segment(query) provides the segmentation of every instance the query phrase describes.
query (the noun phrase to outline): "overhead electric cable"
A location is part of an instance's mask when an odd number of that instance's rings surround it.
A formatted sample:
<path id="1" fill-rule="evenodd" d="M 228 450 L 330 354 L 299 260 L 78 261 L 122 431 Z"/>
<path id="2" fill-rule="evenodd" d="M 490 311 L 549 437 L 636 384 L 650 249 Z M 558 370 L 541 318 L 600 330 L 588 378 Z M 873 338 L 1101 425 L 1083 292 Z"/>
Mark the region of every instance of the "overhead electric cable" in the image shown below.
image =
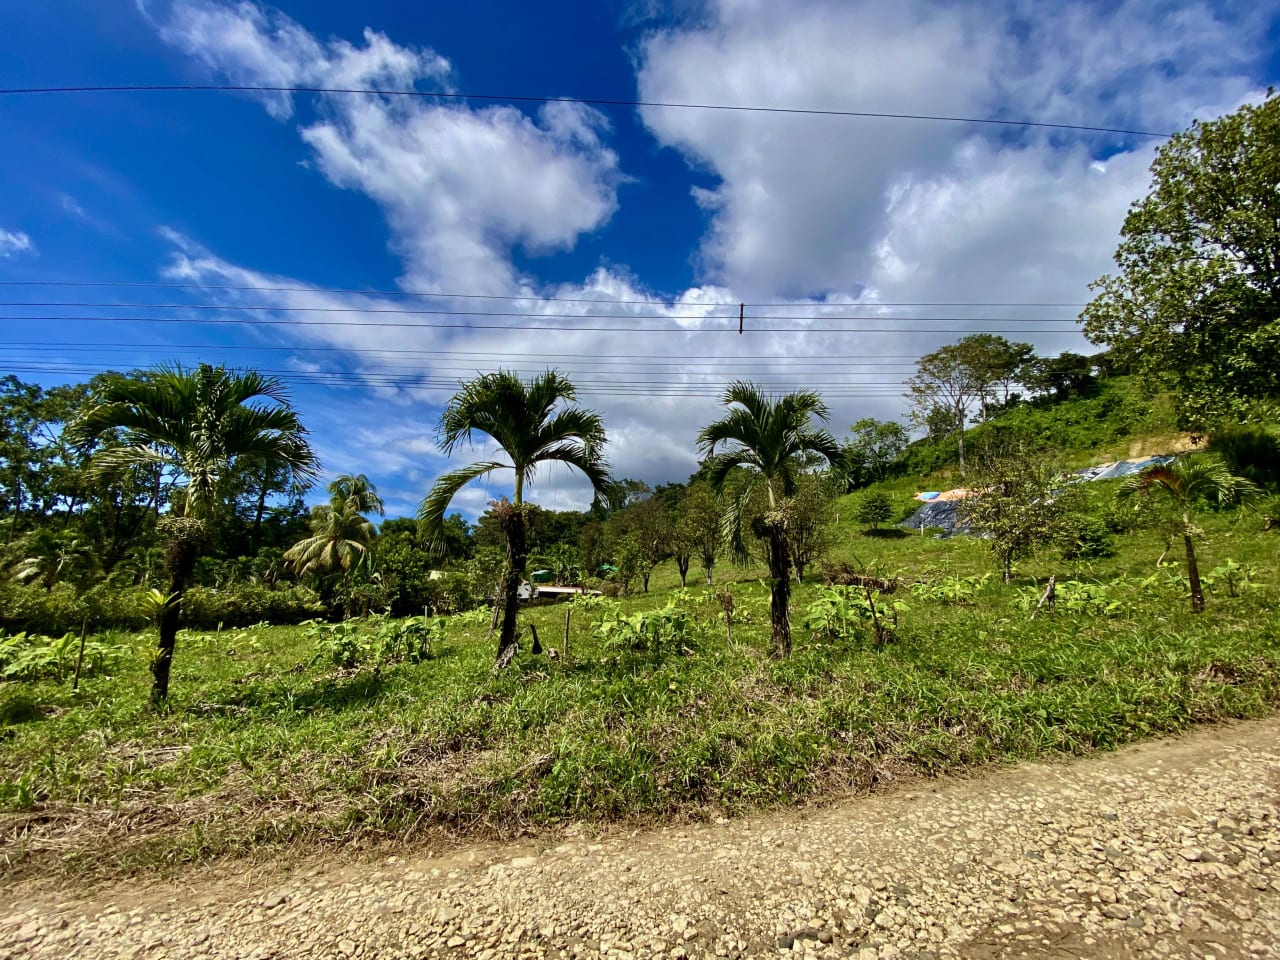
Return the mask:
<path id="1" fill-rule="evenodd" d="M 363 308 L 324 306 L 300 306 L 146 303 L 0 301 L 0 308 L 128 309 L 248 312 L 370 314 L 375 315 L 508 317 L 541 320 L 565 320 L 588 319 L 697 321 L 740 319 L 739 309 L 735 306 L 732 315 L 693 314 L 689 315 L 609 313 L 549 313 L 514 311 L 398 308 Z M 942 322 L 1075 322 L 1074 318 L 1052 317 L 1009 317 L 971 316 L 924 317 L 875 314 L 841 314 L 803 315 L 755 314 L 747 316 L 748 320 L 822 321 L 831 320 L 852 320 Z M 832 310 L 849 308 L 831 306 Z"/>
<path id="2" fill-rule="evenodd" d="M 721 334 L 732 331 L 730 327 L 685 327 L 676 325 L 672 317 L 672 326 L 610 326 L 522 324 L 445 323 L 372 321 L 364 322 L 291 319 L 188 317 L 98 316 L 64 316 L 21 315 L 0 317 L 0 321 L 58 322 L 199 324 L 215 326 L 245 325 L 250 326 L 319 326 L 377 328 L 493 330 L 537 332 L 551 331 L 565 332 L 654 333 Z M 985 328 L 981 330 L 966 328 L 880 327 L 772 327 L 750 326 L 747 333 L 811 334 L 818 333 L 977 333 L 1027 333 L 1027 327 Z M 983 323 L 989 322 L 1016 323 L 1023 321 L 979 318 L 929 318 L 938 322 Z M 864 318 L 858 322 L 881 320 L 911 320 L 917 318 Z M 1078 325 L 1072 320 L 1048 321 L 1069 324 L 1069 329 L 1075 329 Z"/>
<path id="3" fill-rule="evenodd" d="M 513 95 L 400 89 L 244 84 L 118 84 L 114 85 L 78 85 L 0 88 L 0 96 L 116 93 L 179 93 L 212 92 L 359 95 L 449 100 L 475 100 L 538 103 L 562 102 L 598 106 L 703 110 L 712 111 L 941 122 L 1012 127 L 1024 127 L 1169 139 L 1175 134 L 1115 127 L 999 118 L 991 118 L 796 107 L 632 100 L 619 98 Z"/>
<path id="4" fill-rule="evenodd" d="M 737 310 L 739 303 L 710 303 L 704 300 L 665 299 L 658 297 L 643 299 L 574 298 L 533 295 L 428 292 L 395 290 L 304 286 L 266 286 L 145 281 L 65 281 L 43 280 L 2 280 L 0 286 L 63 287 L 112 287 L 235 291 L 244 292 L 292 292 L 322 294 L 451 299 L 471 299 L 513 301 L 665 306 L 691 306 Z M 1084 302 L 942 301 L 864 301 L 829 304 L 811 301 L 745 302 L 744 307 L 847 309 L 892 306 L 1027 307 L 1048 307 L 1081 308 L 1088 305 Z"/>

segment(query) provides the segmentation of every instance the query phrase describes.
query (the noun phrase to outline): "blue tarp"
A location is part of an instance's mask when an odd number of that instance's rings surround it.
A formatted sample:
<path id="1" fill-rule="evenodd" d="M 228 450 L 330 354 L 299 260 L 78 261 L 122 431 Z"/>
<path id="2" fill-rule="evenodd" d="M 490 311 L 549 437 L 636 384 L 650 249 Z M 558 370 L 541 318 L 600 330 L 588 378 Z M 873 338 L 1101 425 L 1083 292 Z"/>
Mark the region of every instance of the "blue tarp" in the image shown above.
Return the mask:
<path id="1" fill-rule="evenodd" d="M 925 503 L 899 526 L 913 530 L 940 528 L 942 537 L 971 532 L 966 525 L 958 522 L 958 501 L 932 501 Z M 1175 456 L 1157 456 L 1110 463 L 1075 471 L 1073 476 L 1080 481 L 1106 480 L 1132 475 L 1153 466 L 1166 464 L 1175 460 Z M 928 494 L 918 494 L 917 499 L 928 496 Z"/>

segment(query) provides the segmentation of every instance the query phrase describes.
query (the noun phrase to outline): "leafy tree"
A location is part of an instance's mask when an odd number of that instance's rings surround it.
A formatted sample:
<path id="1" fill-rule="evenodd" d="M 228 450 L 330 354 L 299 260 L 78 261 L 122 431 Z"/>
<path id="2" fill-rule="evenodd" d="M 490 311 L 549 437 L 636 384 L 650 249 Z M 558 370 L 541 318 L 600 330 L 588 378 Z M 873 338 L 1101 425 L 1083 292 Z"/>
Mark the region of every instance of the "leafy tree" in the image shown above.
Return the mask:
<path id="1" fill-rule="evenodd" d="M 163 365 L 143 379 L 115 378 L 104 390 L 100 398 L 69 427 L 73 437 L 83 443 L 120 429 L 127 437 L 121 445 L 102 448 L 93 457 L 92 471 L 103 475 L 144 463 L 173 471 L 182 487 L 161 527 L 171 599 L 161 617 L 157 651 L 152 663 L 154 705 L 161 706 L 167 699 L 171 667 L 181 615 L 181 599 L 201 550 L 206 547 L 211 523 L 228 504 L 223 484 L 241 457 L 283 463 L 303 483 L 315 476 L 318 463 L 280 380 L 251 371 L 239 373 L 201 363 L 195 370 Z"/>
<path id="2" fill-rule="evenodd" d="M 878 530 L 879 523 L 888 522 L 892 517 L 892 504 L 890 498 L 883 490 L 870 490 L 863 494 L 856 503 L 854 514 L 855 521 L 869 526 L 874 530 Z"/>
<path id="3" fill-rule="evenodd" d="M 798 477 L 795 494 L 787 505 L 788 537 L 796 583 L 803 582 L 805 568 L 823 557 L 834 541 L 835 535 L 833 520 L 835 498 L 831 478 L 825 473 L 805 472 Z"/>
<path id="4" fill-rule="evenodd" d="M 1192 609 L 1195 613 L 1204 612 L 1205 602 L 1193 542 L 1195 530 L 1191 522 L 1191 512 L 1199 502 L 1210 502 L 1220 506 L 1250 502 L 1258 496 L 1259 490 L 1252 482 L 1232 474 L 1219 459 L 1205 457 L 1190 457 L 1167 464 L 1155 466 L 1126 479 L 1117 494 L 1119 499 L 1127 499 L 1136 495 L 1149 496 L 1153 494 L 1172 503 L 1181 513 L 1180 531 L 1182 535 L 1186 554 Z"/>
<path id="5" fill-rule="evenodd" d="M 724 523 L 736 556 L 741 560 L 747 555 L 742 530 L 744 510 L 754 492 L 763 486 L 769 509 L 753 523 L 753 533 L 765 542 L 771 581 L 771 617 L 774 648 L 779 655 L 790 656 L 792 646 L 789 615 L 791 553 L 785 500 L 794 496 L 803 459 L 812 452 L 833 463 L 839 452 L 836 442 L 826 430 L 812 428 L 811 419 L 828 420 L 828 407 L 815 392 L 799 391 L 772 399 L 754 384 L 738 381 L 729 386 L 722 399 L 729 411 L 724 417 L 704 427 L 697 440 L 706 458 L 706 472 L 713 489 L 722 490 L 731 473 L 745 469 L 747 478 L 733 498 Z"/>
<path id="6" fill-rule="evenodd" d="M 1085 333 L 1095 342 L 1108 345 L 1119 361 L 1129 363 L 1151 383 L 1174 385 L 1186 422 L 1197 427 L 1212 424 L 1256 401 L 1280 397 L 1280 169 L 1280 97 L 1270 90 L 1267 99 L 1212 121 L 1196 123 L 1160 147 L 1152 166 L 1152 191 L 1129 210 L 1115 257 L 1118 273 L 1102 277 L 1092 286 L 1097 295 L 1082 313 Z"/>
<path id="7" fill-rule="evenodd" d="M 528 556 L 524 491 L 540 464 L 559 461 L 578 469 L 589 479 L 598 499 L 611 488 L 603 448 L 606 438 L 603 422 L 597 413 L 574 406 L 561 407 L 576 400 L 574 384 L 557 372 L 550 370 L 526 382 L 507 370 L 483 375 L 467 383 L 451 399 L 440 417 L 440 448 L 448 455 L 479 431 L 493 439 L 509 459 L 478 462 L 439 477 L 418 511 L 425 537 L 436 552 L 444 551 L 444 515 L 454 496 L 469 482 L 496 470 L 514 470 L 513 500 L 493 509 L 506 540 L 506 562 L 502 577 L 503 617 L 497 656 L 499 660 L 516 641 L 517 594 Z"/>
<path id="8" fill-rule="evenodd" d="M 908 391 L 906 397 L 912 405 L 911 418 L 917 425 L 929 428 L 931 433 L 942 423 L 948 432 L 955 431 L 959 464 L 962 476 L 965 470 L 964 432 L 970 407 L 983 396 L 984 384 L 972 369 L 970 353 L 959 344 L 950 344 L 923 356 L 917 363 L 917 373 L 907 381 Z M 939 421 L 938 410 L 945 411 L 945 418 Z"/>
<path id="9" fill-rule="evenodd" d="M 1093 372 L 1093 364 L 1090 358 L 1071 352 L 1064 352 L 1055 357 L 1033 358 L 1026 363 L 1021 374 L 1022 381 L 1033 393 L 1042 395 L 1053 394 L 1055 400 L 1060 402 L 1075 396 L 1084 396 L 1096 388 L 1097 379 Z"/>
<path id="10" fill-rule="evenodd" d="M 664 503 L 653 496 L 633 502 L 613 517 L 610 522 L 617 527 L 616 539 L 627 538 L 634 544 L 639 556 L 638 573 L 642 580 L 644 593 L 648 592 L 649 582 L 653 567 L 671 555 L 672 524 Z"/>
<path id="11" fill-rule="evenodd" d="M 851 430 L 853 438 L 842 445 L 836 471 L 843 481 L 845 491 L 848 492 L 884 479 L 888 476 L 891 468 L 904 454 L 909 444 L 909 437 L 902 425 L 895 421 L 880 421 L 873 418 L 864 418 L 853 424 Z"/>
<path id="12" fill-rule="evenodd" d="M 981 408 L 981 417 L 986 421 L 990 412 L 990 405 L 995 399 L 996 386 L 1002 387 L 1002 403 L 1007 405 L 1011 386 L 1018 381 L 1025 365 L 1033 356 L 1033 345 L 1022 342 L 1011 342 L 1002 336 L 986 333 L 967 335 L 956 344 L 956 349 L 973 382 Z"/>
<path id="13" fill-rule="evenodd" d="M 680 535 L 689 541 L 703 571 L 706 585 L 712 584 L 714 566 L 719 556 L 723 514 L 721 503 L 707 482 L 690 484 L 687 496 L 683 502 L 679 525 Z"/>
<path id="14" fill-rule="evenodd" d="M 1004 582 L 1011 581 L 1014 561 L 1033 552 L 1037 547 L 1061 538 L 1066 520 L 1071 513 L 1075 491 L 1072 487 L 1054 488 L 1059 472 L 1042 456 L 1017 448 L 983 455 L 976 472 L 975 484 L 982 492 L 977 496 L 960 502 L 959 514 L 962 520 L 984 536 L 989 547 L 999 562 Z"/>

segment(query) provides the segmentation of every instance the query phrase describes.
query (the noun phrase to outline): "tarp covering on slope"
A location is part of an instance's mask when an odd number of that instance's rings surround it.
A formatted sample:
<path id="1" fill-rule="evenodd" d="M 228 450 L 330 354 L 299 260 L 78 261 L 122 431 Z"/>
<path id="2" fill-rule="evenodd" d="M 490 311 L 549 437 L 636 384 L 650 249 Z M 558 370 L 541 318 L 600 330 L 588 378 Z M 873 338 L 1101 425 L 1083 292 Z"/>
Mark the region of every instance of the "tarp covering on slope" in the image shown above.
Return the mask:
<path id="1" fill-rule="evenodd" d="M 912 530 L 938 529 L 943 537 L 970 532 L 967 526 L 959 522 L 958 501 L 975 495 L 979 492 L 971 488 L 958 488 L 939 493 L 932 492 L 917 494 L 915 499 L 927 501 L 921 507 L 898 526 Z M 1163 455 L 1108 463 L 1075 471 L 1072 478 L 1076 482 L 1082 482 L 1111 479 L 1132 475 L 1153 466 L 1166 464 L 1175 460 L 1175 456 Z"/>

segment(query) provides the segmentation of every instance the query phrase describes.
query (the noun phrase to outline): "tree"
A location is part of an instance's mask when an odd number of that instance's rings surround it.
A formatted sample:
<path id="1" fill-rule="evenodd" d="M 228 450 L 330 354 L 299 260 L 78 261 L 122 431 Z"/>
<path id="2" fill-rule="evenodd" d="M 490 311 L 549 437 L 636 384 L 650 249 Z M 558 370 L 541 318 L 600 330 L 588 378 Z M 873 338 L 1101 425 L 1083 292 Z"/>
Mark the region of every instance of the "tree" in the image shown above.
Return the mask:
<path id="1" fill-rule="evenodd" d="M 364 516 L 365 512 L 383 513 L 383 504 L 374 486 L 365 475 L 342 475 L 329 484 L 330 504 L 314 506 L 311 516 L 311 536 L 296 543 L 283 556 L 296 574 L 322 577 L 331 574 L 349 574 L 362 559 L 366 558 L 377 531 L 374 524 Z"/>
<path id="2" fill-rule="evenodd" d="M 985 536 L 987 544 L 999 562 L 1004 582 L 1011 582 L 1013 561 L 1029 554 L 1037 547 L 1060 538 L 1065 521 L 1071 511 L 1075 490 L 1068 485 L 1055 490 L 1059 472 L 1042 457 L 1021 448 L 984 454 L 977 467 L 975 485 L 981 491 L 978 496 L 960 502 L 960 519 Z"/>
<path id="3" fill-rule="evenodd" d="M 895 421 L 880 421 L 873 418 L 864 418 L 854 423 L 850 429 L 854 437 L 842 446 L 836 470 L 843 481 L 846 493 L 886 478 L 892 466 L 905 452 L 909 443 L 909 437 L 902 425 Z"/>
<path id="4" fill-rule="evenodd" d="M 723 511 L 717 496 L 706 482 L 690 484 L 688 495 L 684 501 L 680 527 L 693 543 L 693 549 L 703 569 L 706 585 L 712 585 L 714 567 L 720 551 Z"/>
<path id="5" fill-rule="evenodd" d="M 506 540 L 506 559 L 502 580 L 503 617 L 497 656 L 499 661 L 516 642 L 517 594 L 528 556 L 524 488 L 530 483 L 539 464 L 560 461 L 578 469 L 588 478 L 599 501 L 610 489 L 610 479 L 603 451 L 606 439 L 603 422 L 597 413 L 571 405 L 578 397 L 572 382 L 557 372 L 550 370 L 525 382 L 512 372 L 504 371 L 483 375 L 466 383 L 450 400 L 439 421 L 439 446 L 449 455 L 464 442 L 470 444 L 476 431 L 490 437 L 507 456 L 508 462 L 497 460 L 475 463 L 439 477 L 418 511 L 425 537 L 433 550 L 443 550 L 443 517 L 454 496 L 469 482 L 496 470 L 514 471 L 513 498 L 493 508 Z"/>
<path id="6" fill-rule="evenodd" d="M 801 390 L 773 399 L 753 384 L 737 380 L 728 387 L 721 402 L 730 409 L 724 417 L 704 427 L 697 440 L 706 458 L 706 473 L 714 490 L 722 491 L 730 474 L 742 468 L 747 474 L 747 481 L 740 486 L 726 514 L 725 523 L 736 558 L 745 559 L 746 549 L 742 532 L 744 511 L 753 493 L 763 486 L 769 509 L 753 523 L 753 533 L 765 543 L 771 582 L 771 613 L 773 644 L 778 655 L 789 656 L 792 648 L 789 613 L 791 551 L 789 546 L 785 500 L 795 495 L 798 475 L 804 458 L 812 452 L 833 463 L 839 452 L 834 438 L 825 430 L 812 428 L 811 419 L 828 420 L 830 410 L 816 393 Z"/>
<path id="7" fill-rule="evenodd" d="M 880 490 L 871 490 L 863 494 L 857 502 L 854 513 L 854 519 L 859 523 L 869 525 L 873 531 L 877 530 L 880 523 L 889 521 L 892 516 L 892 504 L 887 494 Z"/>
<path id="8" fill-rule="evenodd" d="M 984 385 L 972 369 L 970 353 L 959 344 L 951 344 L 925 355 L 917 363 L 917 373 L 907 381 L 908 391 L 906 397 L 912 403 L 911 419 L 919 426 L 935 429 L 936 409 L 946 410 L 948 429 L 956 432 L 958 457 L 961 474 L 965 471 L 964 433 L 969 407 L 981 398 Z"/>
<path id="9" fill-rule="evenodd" d="M 1219 459 L 1205 457 L 1191 457 L 1167 464 L 1155 466 L 1126 479 L 1116 496 L 1122 500 L 1138 495 L 1147 496 L 1154 494 L 1171 502 L 1181 513 L 1180 531 L 1182 535 L 1186 554 L 1192 609 L 1195 613 L 1204 612 L 1205 602 L 1193 542 L 1194 528 L 1191 523 L 1191 511 L 1198 503 L 1207 501 L 1222 506 L 1238 503 L 1248 503 L 1258 496 L 1259 488 L 1250 481 L 1232 474 Z"/>
<path id="10" fill-rule="evenodd" d="M 825 473 L 805 472 L 798 477 L 795 494 L 788 503 L 788 536 L 796 583 L 801 583 L 807 567 L 821 558 L 834 542 L 835 534 L 833 519 L 834 494 L 829 476 Z"/>
<path id="11" fill-rule="evenodd" d="M 671 554 L 672 525 L 665 504 L 656 497 L 650 496 L 632 503 L 612 518 L 611 522 L 617 522 L 618 538 L 627 537 L 636 546 L 639 556 L 638 572 L 642 580 L 644 593 L 648 592 L 652 569 Z"/>
<path id="12" fill-rule="evenodd" d="M 1211 425 L 1257 401 L 1280 397 L 1280 153 L 1280 98 L 1273 89 L 1262 104 L 1248 104 L 1233 113 L 1208 122 L 1197 122 L 1160 147 L 1151 168 L 1153 190 L 1128 211 L 1115 257 L 1119 272 L 1101 277 L 1093 286 L 1097 296 L 1083 311 L 1084 332 L 1153 384 L 1174 386 L 1185 421 L 1196 427 Z"/>
<path id="13" fill-rule="evenodd" d="M 226 507 L 225 481 L 241 458 L 284 464 L 300 482 L 309 482 L 317 473 L 317 461 L 281 381 L 252 371 L 235 372 L 203 363 L 194 369 L 163 365 L 142 379 L 116 378 L 105 388 L 100 398 L 69 427 L 73 437 L 84 444 L 115 430 L 125 431 L 125 442 L 95 452 L 91 472 L 105 474 L 144 463 L 172 471 L 181 487 L 161 525 L 171 600 L 161 616 L 156 655 L 152 662 L 152 702 L 158 707 L 167 702 L 170 673 L 181 616 L 181 600 L 198 556 L 207 545 L 211 524 Z"/>
<path id="14" fill-rule="evenodd" d="M 956 349 L 972 380 L 981 408 L 981 418 L 988 419 L 991 404 L 995 398 L 995 387 L 999 385 L 1002 389 L 1002 403 L 1007 404 L 1011 386 L 1018 381 L 1025 364 L 1033 355 L 1033 345 L 1022 342 L 1011 342 L 1002 336 L 986 333 L 967 335 L 956 344 Z"/>
<path id="15" fill-rule="evenodd" d="M 1092 391 L 1096 387 L 1097 379 L 1093 372 L 1093 364 L 1090 358 L 1071 352 L 1064 352 L 1056 357 L 1033 358 L 1027 361 L 1021 375 L 1022 381 L 1031 392 L 1042 395 L 1053 394 L 1056 401 L 1061 402 L 1073 396 L 1080 396 Z"/>

